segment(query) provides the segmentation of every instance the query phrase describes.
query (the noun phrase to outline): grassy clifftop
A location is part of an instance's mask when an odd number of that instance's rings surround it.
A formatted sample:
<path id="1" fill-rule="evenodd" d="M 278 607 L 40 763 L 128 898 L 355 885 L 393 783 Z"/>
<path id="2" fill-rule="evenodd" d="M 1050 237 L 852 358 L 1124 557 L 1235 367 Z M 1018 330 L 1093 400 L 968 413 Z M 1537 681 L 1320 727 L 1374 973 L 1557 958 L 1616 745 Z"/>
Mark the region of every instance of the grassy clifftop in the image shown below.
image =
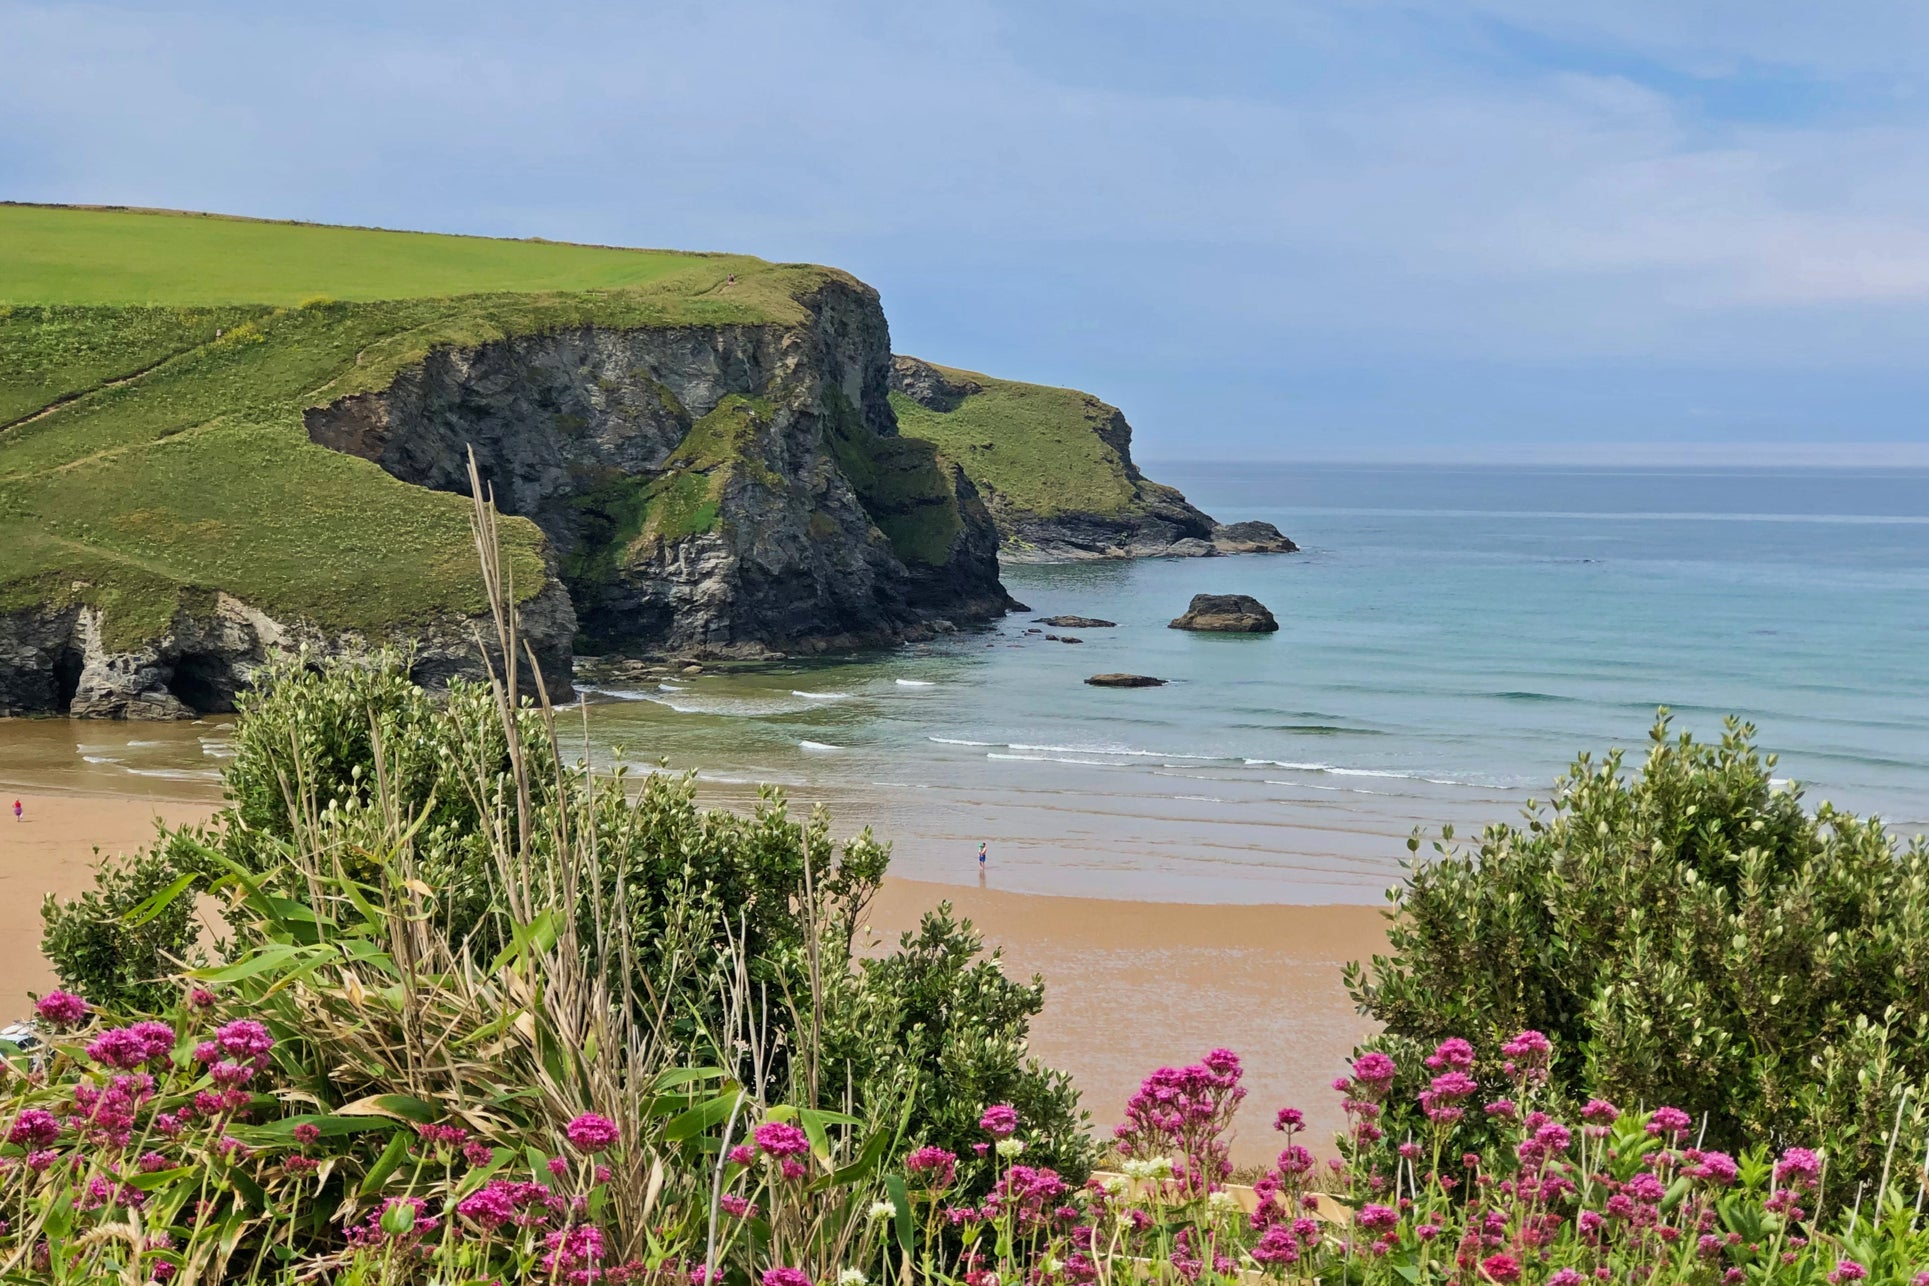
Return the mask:
<path id="1" fill-rule="evenodd" d="M 930 442 L 965 469 L 974 482 L 1029 513 L 1047 517 L 1070 513 L 1116 516 L 1128 512 L 1138 500 L 1128 457 L 1110 439 L 1119 410 L 1091 395 L 1076 390 L 1001 380 L 975 372 L 918 362 L 941 376 L 941 389 L 921 401 L 900 387 L 890 397 L 903 434 Z"/>
<path id="2" fill-rule="evenodd" d="M 219 587 L 274 615 L 311 619 L 338 628 L 367 628 L 480 608 L 463 498 L 405 485 L 374 464 L 312 444 L 303 429 L 302 411 L 354 393 L 378 390 L 437 347 L 471 347 L 508 336 L 586 326 L 625 328 L 798 322 L 802 297 L 832 270 L 745 258 L 390 232 L 143 211 L 0 206 L 0 549 L 0 611 L 77 599 L 102 608 L 111 642 L 144 639 L 163 629 L 184 597 Z M 540 584 L 540 534 L 521 520 L 506 524 L 519 586 Z"/>

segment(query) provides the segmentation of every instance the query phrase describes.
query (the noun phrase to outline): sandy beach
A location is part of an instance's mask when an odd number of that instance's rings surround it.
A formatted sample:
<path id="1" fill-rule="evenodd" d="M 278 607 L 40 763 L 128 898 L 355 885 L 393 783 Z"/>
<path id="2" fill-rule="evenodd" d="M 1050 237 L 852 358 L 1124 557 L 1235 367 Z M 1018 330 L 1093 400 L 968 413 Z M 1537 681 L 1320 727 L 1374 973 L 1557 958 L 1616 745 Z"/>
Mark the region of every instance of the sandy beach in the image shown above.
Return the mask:
<path id="1" fill-rule="evenodd" d="M 157 821 L 172 825 L 204 820 L 215 805 L 170 799 L 11 792 L 4 793 L 4 814 L 0 814 L 0 1022 L 25 1014 L 32 993 L 42 993 L 55 986 L 55 978 L 40 952 L 42 902 L 48 892 L 68 898 L 91 888 L 99 860 L 143 847 L 154 838 Z M 21 821 L 13 821 L 12 807 L 16 798 L 24 805 Z"/>
<path id="2" fill-rule="evenodd" d="M 1042 974 L 1047 984 L 1047 1007 L 1033 1029 L 1032 1051 L 1043 1061 L 1071 1072 L 1100 1131 L 1109 1129 L 1143 1074 L 1161 1064 L 1191 1061 L 1215 1046 L 1229 1046 L 1245 1059 L 1251 1093 L 1235 1155 L 1242 1163 L 1264 1159 L 1273 1139 L 1264 1126 L 1278 1106 L 1293 1104 L 1307 1111 L 1317 1138 L 1339 1122 L 1329 1082 L 1348 1049 L 1368 1031 L 1368 1022 L 1354 1013 L 1340 985 L 1341 963 L 1385 948 L 1380 910 L 1361 906 L 1198 905 L 1048 896 L 999 890 L 994 869 L 985 888 L 893 878 L 882 890 L 866 920 L 877 950 L 914 925 L 925 910 L 945 900 L 977 926 L 1017 975 Z M 147 844 L 158 820 L 177 825 L 207 818 L 215 801 L 46 793 L 7 793 L 0 836 L 0 1019 L 25 1013 L 30 996 L 55 984 L 39 952 L 41 901 L 48 892 L 68 897 L 87 889 L 99 859 Z M 15 796 L 25 805 L 21 823 L 10 820 Z"/>

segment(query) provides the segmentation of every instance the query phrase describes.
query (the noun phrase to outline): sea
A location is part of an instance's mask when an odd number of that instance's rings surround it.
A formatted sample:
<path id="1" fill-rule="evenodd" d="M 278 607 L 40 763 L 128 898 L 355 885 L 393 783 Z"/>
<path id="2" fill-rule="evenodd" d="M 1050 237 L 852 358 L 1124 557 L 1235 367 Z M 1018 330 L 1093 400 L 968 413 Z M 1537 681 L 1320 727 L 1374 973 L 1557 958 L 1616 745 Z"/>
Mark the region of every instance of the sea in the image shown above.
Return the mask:
<path id="1" fill-rule="evenodd" d="M 1300 554 L 1008 567 L 1004 583 L 1031 610 L 922 644 L 850 657 L 707 669 L 702 675 L 591 691 L 565 721 L 574 748 L 599 768 L 695 773 L 706 798 L 747 808 L 770 783 L 796 808 L 826 806 L 838 835 L 867 827 L 893 844 L 898 875 L 1035 892 L 1209 903 L 1378 902 L 1417 839 L 1422 860 L 1450 826 L 1458 843 L 1544 799 L 1575 756 L 1622 750 L 1637 771 L 1662 706 L 1676 731 L 1714 740 L 1730 716 L 1747 721 L 1790 790 L 1883 819 L 1904 836 L 1929 830 L 1929 471 L 1291 465 L 1152 462 L 1144 468 L 1223 520 L 1267 519 L 1300 543 Z M 221 723 L 172 728 L 54 724 L 30 735 L 0 728 L 0 780 L 97 790 L 117 776 L 148 789 L 208 789 L 227 750 Z M 1276 613 L 1279 632 L 1245 637 L 1170 630 L 1194 593 L 1250 593 Z M 1125 690 L 1088 687 L 1085 677 L 1112 670 L 1160 676 L 1165 687 Z M 1115 621 L 1111 628 L 1056 630 L 1032 619 L 1063 612 Z"/>

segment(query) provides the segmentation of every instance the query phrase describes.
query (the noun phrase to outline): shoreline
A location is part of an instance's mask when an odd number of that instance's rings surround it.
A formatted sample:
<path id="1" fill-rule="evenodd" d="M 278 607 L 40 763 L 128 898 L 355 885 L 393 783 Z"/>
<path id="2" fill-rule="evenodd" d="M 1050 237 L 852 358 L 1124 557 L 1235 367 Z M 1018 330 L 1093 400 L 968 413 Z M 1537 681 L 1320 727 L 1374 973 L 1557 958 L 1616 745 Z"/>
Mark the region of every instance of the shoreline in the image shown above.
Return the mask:
<path id="1" fill-rule="evenodd" d="M 861 922 L 859 952 L 881 954 L 941 901 L 974 925 L 1017 977 L 1044 976 L 1046 1007 L 1033 1024 L 1030 1051 L 1044 1063 L 1072 1074 L 1101 1138 L 1108 1133 L 1140 1079 L 1157 1066 L 1195 1061 L 1214 1046 L 1232 1047 L 1246 1064 L 1249 1098 L 1233 1154 L 1240 1165 L 1270 1159 L 1270 1116 L 1280 1105 L 1302 1107 L 1317 1139 L 1338 1129 L 1341 1119 L 1328 1083 L 1372 1023 L 1355 1013 L 1341 986 L 1340 965 L 1385 950 L 1384 918 L 1379 907 L 1352 905 L 1226 904 L 1124 900 L 1000 889 L 997 857 L 984 885 L 965 885 L 889 876 Z M 30 992 L 45 992 L 56 983 L 40 952 L 40 903 L 48 892 L 69 898 L 91 887 L 99 860 L 147 845 L 159 820 L 173 826 L 205 820 L 219 807 L 217 799 L 43 791 L 21 794 L 25 818 L 0 817 L 0 915 L 0 1022 L 27 1013 Z"/>

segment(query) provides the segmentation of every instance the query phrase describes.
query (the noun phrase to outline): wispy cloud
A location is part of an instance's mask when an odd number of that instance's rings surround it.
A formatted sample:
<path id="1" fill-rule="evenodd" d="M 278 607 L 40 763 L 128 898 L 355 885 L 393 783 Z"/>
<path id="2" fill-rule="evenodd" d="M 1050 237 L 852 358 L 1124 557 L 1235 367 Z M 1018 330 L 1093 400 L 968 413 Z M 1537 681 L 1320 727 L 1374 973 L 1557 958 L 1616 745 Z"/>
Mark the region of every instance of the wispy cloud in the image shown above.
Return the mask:
<path id="1" fill-rule="evenodd" d="M 1436 445 L 1443 425 L 1478 445 L 1556 436 L 1577 446 L 1628 414 L 1628 383 L 1651 390 L 1626 433 L 1744 443 L 1765 402 L 1826 448 L 1848 403 L 1871 450 L 1926 439 L 1917 411 L 1929 330 L 1929 101 L 1917 97 L 1929 10 L 1884 0 L 1841 12 L 1798 3 L 1551 5 L 1519 0 L 1060 5 L 723 2 L 653 5 L 361 4 L 295 11 L 221 4 L 31 4 L 0 0 L 0 187 L 23 199 L 109 200 L 483 232 L 736 249 L 844 263 L 884 288 L 903 347 L 1027 377 L 1088 385 L 1125 404 L 1154 443 L 1210 439 L 1269 453 L 1326 448 L 1338 433 L 1385 450 Z M 1693 371 L 1695 413 L 1670 391 Z M 1870 402 L 1871 374 L 1894 401 Z"/>

